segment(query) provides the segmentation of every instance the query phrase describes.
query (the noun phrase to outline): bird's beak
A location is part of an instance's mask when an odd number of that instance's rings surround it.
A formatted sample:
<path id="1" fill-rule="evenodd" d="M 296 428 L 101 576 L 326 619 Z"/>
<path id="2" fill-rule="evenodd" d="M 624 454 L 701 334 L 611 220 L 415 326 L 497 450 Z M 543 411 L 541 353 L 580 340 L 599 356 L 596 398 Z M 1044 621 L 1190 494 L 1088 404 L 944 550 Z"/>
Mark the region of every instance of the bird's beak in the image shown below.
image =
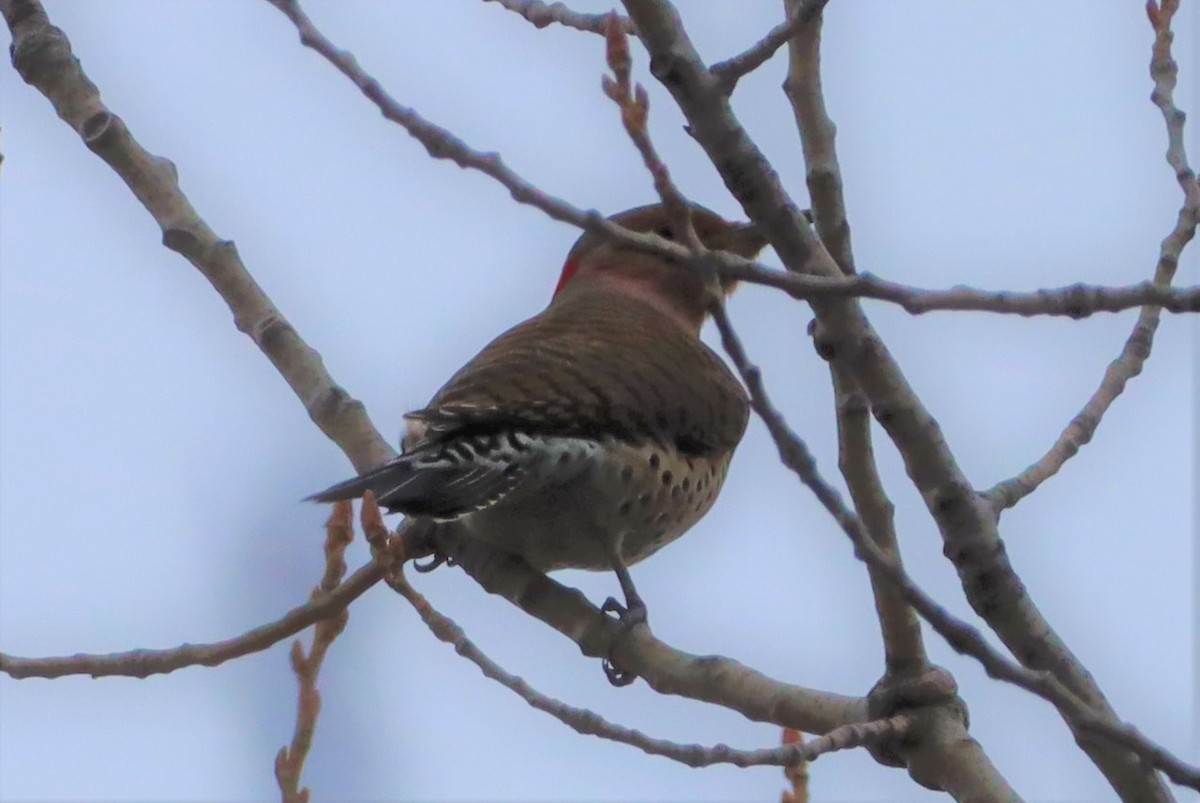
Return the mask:
<path id="1" fill-rule="evenodd" d="M 710 249 L 727 251 L 748 258 L 754 258 L 769 243 L 759 228 L 752 223 L 731 224 L 731 225 L 711 238 L 707 244 Z"/>

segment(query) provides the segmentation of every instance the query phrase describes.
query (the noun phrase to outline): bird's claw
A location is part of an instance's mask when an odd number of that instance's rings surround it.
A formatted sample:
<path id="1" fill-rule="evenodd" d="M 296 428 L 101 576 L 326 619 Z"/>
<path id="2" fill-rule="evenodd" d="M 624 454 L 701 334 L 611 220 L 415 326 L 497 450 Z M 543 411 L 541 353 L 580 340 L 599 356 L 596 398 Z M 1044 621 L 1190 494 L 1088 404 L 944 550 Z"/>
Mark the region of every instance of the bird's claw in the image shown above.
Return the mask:
<path id="1" fill-rule="evenodd" d="M 430 573 L 444 564 L 451 566 L 455 565 L 454 560 L 436 549 L 427 562 L 423 563 L 413 560 L 413 566 L 414 570 L 420 573 Z"/>
<path id="2" fill-rule="evenodd" d="M 601 612 L 606 616 L 613 616 L 621 626 L 621 633 L 613 640 L 613 647 L 627 636 L 635 626 L 648 623 L 648 614 L 645 604 L 639 600 L 628 606 L 624 605 L 613 597 L 609 597 L 602 605 Z M 603 659 L 602 667 L 609 682 L 616 687 L 628 686 L 638 678 L 635 672 L 620 669 L 613 665 L 611 659 L 612 647 L 609 655 Z"/>

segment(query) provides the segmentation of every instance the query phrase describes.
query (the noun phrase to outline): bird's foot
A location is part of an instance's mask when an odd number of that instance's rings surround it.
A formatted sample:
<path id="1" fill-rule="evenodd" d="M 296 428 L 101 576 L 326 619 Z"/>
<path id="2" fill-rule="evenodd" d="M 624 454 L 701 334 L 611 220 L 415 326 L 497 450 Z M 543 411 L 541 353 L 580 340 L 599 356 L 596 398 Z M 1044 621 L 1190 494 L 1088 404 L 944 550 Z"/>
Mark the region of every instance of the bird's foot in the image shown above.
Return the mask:
<path id="1" fill-rule="evenodd" d="M 421 563 L 413 559 L 413 568 L 420 573 L 428 573 L 433 571 L 438 568 L 443 564 L 451 566 L 455 565 L 453 558 L 443 553 L 435 547 L 433 553 L 425 563 Z"/>
<path id="2" fill-rule="evenodd" d="M 614 640 L 608 656 L 603 661 L 602 666 L 608 680 L 613 686 L 620 687 L 629 685 L 637 679 L 637 674 L 631 671 L 619 669 L 612 664 L 611 655 L 616 646 L 638 625 L 648 623 L 648 613 L 644 602 L 638 597 L 632 600 L 627 600 L 627 606 L 610 596 L 601 607 L 602 614 L 615 617 L 621 627 L 621 632 Z"/>

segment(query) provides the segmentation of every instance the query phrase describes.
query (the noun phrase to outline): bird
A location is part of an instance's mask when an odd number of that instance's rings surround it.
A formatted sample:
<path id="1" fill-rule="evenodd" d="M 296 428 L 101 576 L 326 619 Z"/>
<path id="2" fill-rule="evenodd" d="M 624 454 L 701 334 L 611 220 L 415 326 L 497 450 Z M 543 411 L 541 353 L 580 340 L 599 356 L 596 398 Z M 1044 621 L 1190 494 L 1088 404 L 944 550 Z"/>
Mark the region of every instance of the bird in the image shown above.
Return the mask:
<path id="1" fill-rule="evenodd" d="M 448 380 L 424 408 L 407 413 L 400 457 L 307 498 L 320 503 L 359 498 L 369 489 L 385 510 L 432 521 L 517 556 L 542 572 L 570 568 L 616 572 L 626 602 L 609 598 L 601 609 L 630 625 L 647 621 L 646 607 L 627 569 L 685 533 L 710 510 L 722 487 L 734 452 L 746 429 L 750 410 L 746 392 L 724 361 L 700 339 L 712 293 L 700 272 L 678 260 L 638 249 L 595 232 L 585 230 L 568 253 L 548 307 L 495 338 Z M 688 208 L 694 231 L 705 247 L 753 258 L 766 246 L 765 237 L 752 223 L 732 223 L 696 203 Z M 609 220 L 634 231 L 682 241 L 675 219 L 661 203 L 613 214 Z M 613 685 L 624 685 L 634 678 L 605 661 L 604 668 Z M 721 295 L 731 294 L 737 282 L 720 280 Z"/>

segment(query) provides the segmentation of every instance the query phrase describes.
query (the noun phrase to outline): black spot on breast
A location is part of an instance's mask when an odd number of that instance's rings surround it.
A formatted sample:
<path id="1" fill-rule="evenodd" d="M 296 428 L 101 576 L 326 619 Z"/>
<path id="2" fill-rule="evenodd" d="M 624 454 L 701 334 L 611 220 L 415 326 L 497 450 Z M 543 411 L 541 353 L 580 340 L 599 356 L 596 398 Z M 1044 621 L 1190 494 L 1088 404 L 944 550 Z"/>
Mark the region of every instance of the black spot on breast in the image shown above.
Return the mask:
<path id="1" fill-rule="evenodd" d="M 681 486 L 684 491 L 689 491 L 691 487 L 691 482 L 690 477 L 684 477 L 682 481 Z"/>
<path id="2" fill-rule="evenodd" d="M 638 502 L 643 507 L 647 507 L 651 499 L 651 495 L 647 493 L 640 495 Z"/>
<path id="3" fill-rule="evenodd" d="M 673 479 L 673 475 L 671 471 L 667 470 L 662 473 L 661 480 L 663 485 L 670 485 Z"/>
<path id="4" fill-rule="evenodd" d="M 565 451 L 559 455 L 558 462 L 560 464 L 567 464 L 572 459 L 573 455 L 569 452 Z"/>
<path id="5" fill-rule="evenodd" d="M 649 464 L 651 468 L 657 470 L 660 465 L 660 455 L 656 452 L 650 455 L 649 460 Z"/>
<path id="6" fill-rule="evenodd" d="M 631 510 L 632 504 L 630 501 L 626 500 L 619 506 L 618 511 L 621 516 L 627 516 Z"/>
<path id="7" fill-rule="evenodd" d="M 633 470 L 632 466 L 627 465 L 621 470 L 620 477 L 623 482 L 628 483 L 632 480 L 633 474 Z"/>

